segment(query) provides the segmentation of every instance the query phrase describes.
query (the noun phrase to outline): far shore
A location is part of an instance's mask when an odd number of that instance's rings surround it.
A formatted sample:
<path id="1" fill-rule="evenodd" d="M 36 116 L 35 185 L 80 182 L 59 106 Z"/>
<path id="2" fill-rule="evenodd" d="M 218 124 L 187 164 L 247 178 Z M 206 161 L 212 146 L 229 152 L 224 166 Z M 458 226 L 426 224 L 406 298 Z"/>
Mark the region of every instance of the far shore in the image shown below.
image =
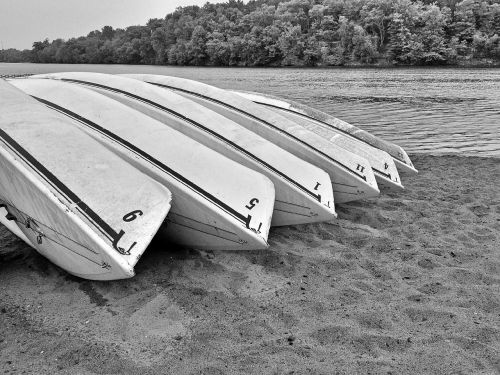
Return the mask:
<path id="1" fill-rule="evenodd" d="M 128 64 L 105 64 L 99 63 L 95 64 L 89 63 L 83 64 L 77 63 L 73 64 L 69 63 L 38 63 L 26 61 L 12 62 L 0 61 L 0 64 L 7 64 L 20 65 L 24 64 L 43 65 L 86 65 L 90 66 L 95 65 L 120 65 L 143 66 L 173 67 L 212 68 L 261 68 L 276 69 L 280 68 L 287 69 L 356 69 L 358 68 L 367 69 L 371 68 L 376 69 L 406 69 L 413 68 L 429 69 L 452 68 L 462 69 L 487 68 L 500 68 L 500 61 L 488 59 L 482 60 L 461 61 L 454 64 L 415 65 L 407 64 L 393 64 L 386 62 L 368 64 L 358 63 L 349 63 L 342 65 L 335 66 L 329 65 L 323 65 L 309 66 L 299 65 L 295 66 L 289 65 L 284 66 L 274 65 L 264 65 L 248 66 L 236 65 L 232 66 L 218 65 L 168 65 Z"/>

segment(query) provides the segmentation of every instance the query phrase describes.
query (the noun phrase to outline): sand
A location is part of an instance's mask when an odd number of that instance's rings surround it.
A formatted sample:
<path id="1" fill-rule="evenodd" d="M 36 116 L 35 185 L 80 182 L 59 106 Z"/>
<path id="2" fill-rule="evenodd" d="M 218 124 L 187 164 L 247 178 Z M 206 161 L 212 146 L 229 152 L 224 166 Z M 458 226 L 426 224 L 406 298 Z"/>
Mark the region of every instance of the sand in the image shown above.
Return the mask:
<path id="1" fill-rule="evenodd" d="M 411 157 L 421 174 L 403 179 L 406 191 L 386 194 L 378 198 L 338 206 L 339 219 L 329 223 L 275 228 L 271 231 L 269 251 L 231 252 L 198 252 L 155 241 L 136 268 L 137 274 L 133 279 L 111 282 L 91 282 L 72 277 L 46 260 L 1 227 L 0 236 L 0 373 L 67 374 L 360 374 L 493 374 L 500 372 L 500 159 L 448 156 L 431 156 L 419 154 Z"/>

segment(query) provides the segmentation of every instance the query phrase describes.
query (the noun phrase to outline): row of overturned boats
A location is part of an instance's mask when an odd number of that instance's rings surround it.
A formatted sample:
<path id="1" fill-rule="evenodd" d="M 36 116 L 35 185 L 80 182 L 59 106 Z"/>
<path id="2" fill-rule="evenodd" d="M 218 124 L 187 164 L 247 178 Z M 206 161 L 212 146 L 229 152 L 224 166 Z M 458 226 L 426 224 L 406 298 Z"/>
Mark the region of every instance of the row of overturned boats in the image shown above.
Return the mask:
<path id="1" fill-rule="evenodd" d="M 68 272 L 86 279 L 109 280 L 133 277 L 136 264 L 157 232 L 173 243 L 192 248 L 212 250 L 243 250 L 266 249 L 270 227 L 329 221 L 336 217 L 335 204 L 378 196 L 381 189 L 403 190 L 399 173 L 418 173 L 401 147 L 381 139 L 327 114 L 294 102 L 258 93 L 230 91 L 183 78 L 141 74 L 117 75 L 82 72 L 64 72 L 0 80 L 0 222 L 38 252 Z"/>

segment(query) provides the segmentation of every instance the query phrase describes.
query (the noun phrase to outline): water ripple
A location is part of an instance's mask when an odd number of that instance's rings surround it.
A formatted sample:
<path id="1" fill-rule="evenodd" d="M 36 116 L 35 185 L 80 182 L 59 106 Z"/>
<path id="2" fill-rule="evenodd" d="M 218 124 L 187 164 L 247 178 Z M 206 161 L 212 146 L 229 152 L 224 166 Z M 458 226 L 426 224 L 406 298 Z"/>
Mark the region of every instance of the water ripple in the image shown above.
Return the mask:
<path id="1" fill-rule="evenodd" d="M 425 69 L 421 68 L 401 69 L 306 69 L 284 68 L 280 69 L 256 68 L 211 68 L 111 65 L 59 65 L 29 64 L 0 64 L 0 74 L 46 73 L 61 71 L 96 71 L 104 73 L 145 73 L 170 75 L 197 80 L 223 88 L 247 90 L 267 93 L 301 102 L 320 109 L 383 138 L 401 145 L 410 153 L 422 152 L 439 154 L 452 152 L 467 155 L 500 157 L 500 69 L 459 69 L 447 68 Z"/>
<path id="2" fill-rule="evenodd" d="M 440 103 L 445 103 L 458 104 L 466 102 L 472 102 L 482 100 L 485 98 L 470 98 L 448 97 L 426 96 L 405 96 L 401 97 L 379 96 L 339 96 L 341 95 L 323 96 L 322 95 L 311 98 L 311 101 L 323 101 L 346 102 L 356 102 L 379 103 L 399 103 L 410 104 L 431 103 L 435 104 Z"/>

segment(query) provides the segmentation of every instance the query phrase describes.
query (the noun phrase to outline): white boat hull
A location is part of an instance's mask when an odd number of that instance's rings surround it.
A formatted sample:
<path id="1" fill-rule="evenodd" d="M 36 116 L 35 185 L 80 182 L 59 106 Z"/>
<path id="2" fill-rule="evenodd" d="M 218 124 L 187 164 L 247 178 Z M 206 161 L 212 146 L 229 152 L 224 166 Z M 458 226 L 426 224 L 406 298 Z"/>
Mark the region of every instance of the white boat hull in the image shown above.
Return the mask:
<path id="1" fill-rule="evenodd" d="M 0 203 L 10 217 L 2 216 L 13 224 L 6 226 L 19 236 L 14 223 L 22 233 L 21 238 L 54 263 L 72 274 L 86 279 L 107 280 L 127 278 L 134 275 L 133 268 L 159 228 L 169 210 L 171 196 L 168 190 L 139 172 L 79 130 L 67 119 L 49 110 L 6 82 L 0 80 L 0 187 Z"/>
<path id="2" fill-rule="evenodd" d="M 234 93 L 198 82 L 175 77 L 143 74 L 130 74 L 125 76 L 135 78 L 178 93 L 226 117 L 261 136 L 298 157 L 326 171 L 331 178 L 335 202 L 340 203 L 376 196 L 380 194 L 371 166 L 367 160 L 346 150 L 333 145 L 325 139 L 293 122 Z"/>
<path id="3" fill-rule="evenodd" d="M 87 87 L 118 101 L 151 117 L 237 162 L 267 176 L 275 185 L 276 197 L 272 222 L 273 226 L 300 224 L 330 220 L 336 217 L 332 187 L 329 175 L 324 171 L 297 157 L 223 116 L 177 94 L 137 80 L 120 76 L 95 73 L 67 72 L 36 76 L 45 78 L 58 79 Z"/>
<path id="4" fill-rule="evenodd" d="M 79 86 L 55 80 L 39 79 L 21 79 L 11 81 L 14 85 L 41 101 L 51 108 L 79 121 L 78 126 L 142 172 L 164 185 L 172 192 L 174 198 L 171 210 L 161 231 L 172 241 L 188 247 L 218 250 L 239 250 L 264 249 L 268 247 L 267 240 L 274 202 L 274 186 L 266 177 L 234 162 L 184 135 L 141 113 L 103 95 Z"/>
<path id="5" fill-rule="evenodd" d="M 385 188 L 393 190 L 401 190 L 403 187 L 396 165 L 392 157 L 386 152 L 376 148 L 349 135 L 341 132 L 335 128 L 326 126 L 319 121 L 313 118 L 308 116 L 304 113 L 291 110 L 292 105 L 284 101 L 279 101 L 273 98 L 260 93 L 233 91 L 245 98 L 263 106 L 282 116 L 327 139 L 334 144 L 368 160 L 373 170 L 378 185 Z"/>
<path id="6" fill-rule="evenodd" d="M 393 157 L 394 161 L 401 172 L 409 174 L 414 174 L 418 173 L 407 154 L 402 147 L 390 142 L 384 140 L 335 117 L 326 113 L 302 104 L 288 100 L 284 100 L 270 95 L 266 95 L 258 94 L 260 98 L 253 97 L 257 102 L 303 116 L 315 120 L 317 124 L 330 130 L 338 132 L 351 137 L 359 141 L 386 152 Z M 247 95 L 253 96 L 254 93 L 244 93 Z"/>

